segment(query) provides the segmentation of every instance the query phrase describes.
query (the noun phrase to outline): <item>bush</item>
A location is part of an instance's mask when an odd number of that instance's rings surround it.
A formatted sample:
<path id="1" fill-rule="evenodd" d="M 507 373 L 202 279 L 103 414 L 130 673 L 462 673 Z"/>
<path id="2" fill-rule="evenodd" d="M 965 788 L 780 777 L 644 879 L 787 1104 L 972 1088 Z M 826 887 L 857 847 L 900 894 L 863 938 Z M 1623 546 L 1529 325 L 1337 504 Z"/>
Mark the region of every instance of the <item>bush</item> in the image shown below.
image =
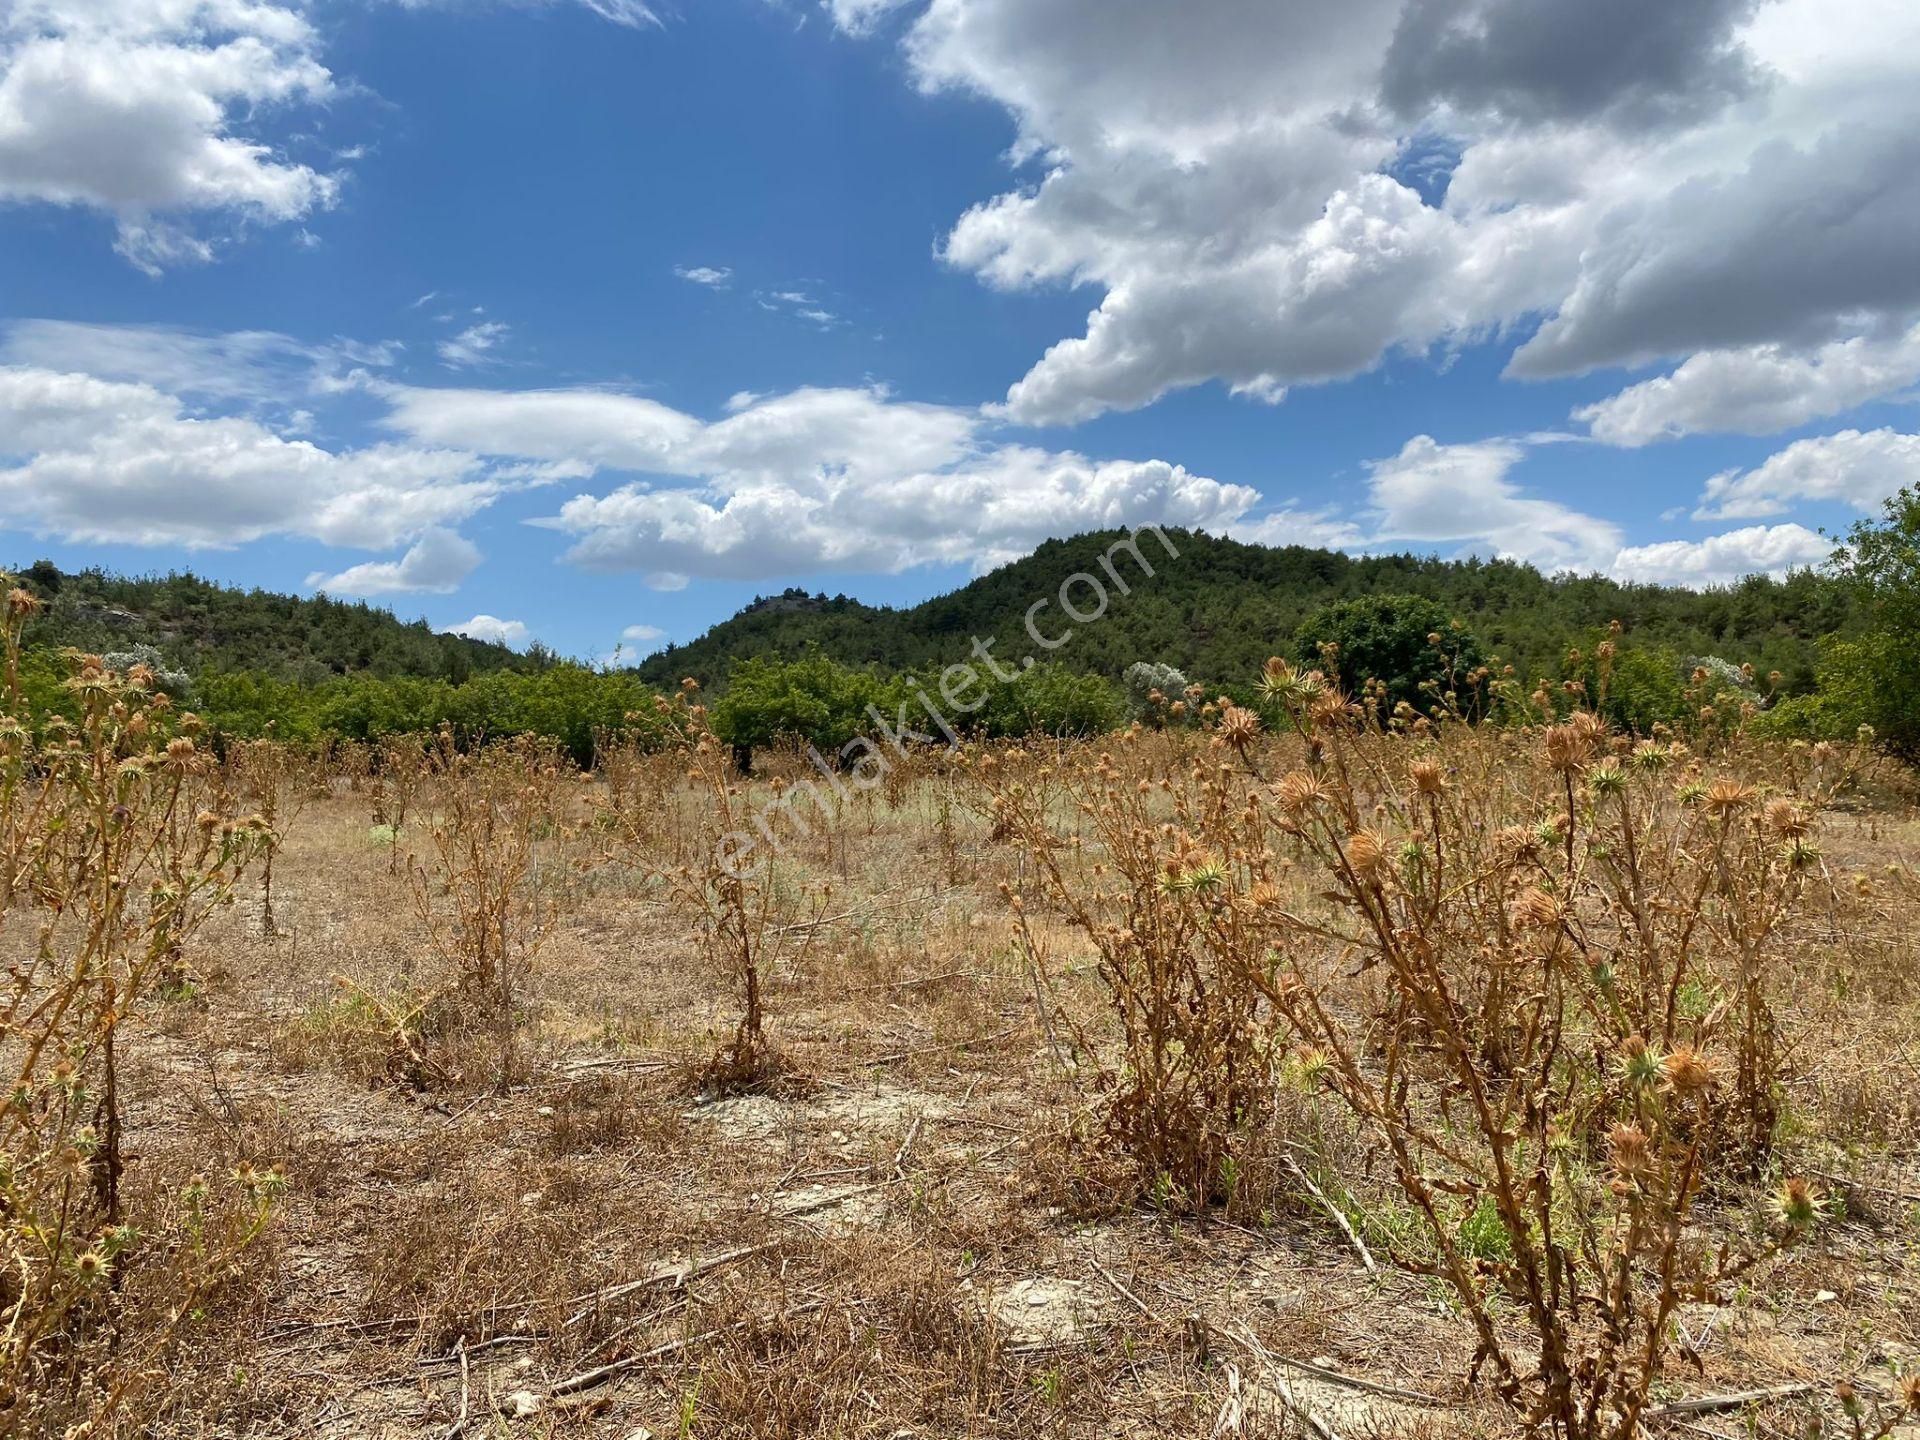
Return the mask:
<path id="1" fill-rule="evenodd" d="M 1057 663 L 1045 662 L 1024 671 L 1013 680 L 992 690 L 989 702 L 979 714 L 979 722 L 989 736 L 1020 737 L 1034 735 L 1081 737 L 1103 733 L 1120 727 L 1126 719 L 1120 697 L 1112 683 L 1097 675 L 1079 673 Z"/>
<path id="2" fill-rule="evenodd" d="M 869 672 L 844 666 L 815 649 L 793 662 L 758 656 L 735 665 L 726 691 L 712 707 L 713 734 L 733 748 L 741 768 L 750 768 L 752 750 L 785 740 L 810 744 L 824 755 L 833 755 L 857 736 L 870 733 L 874 725 L 867 707 L 879 705 L 886 695 L 880 680 Z"/>
<path id="3" fill-rule="evenodd" d="M 1322 668 L 1337 676 L 1343 691 L 1358 696 L 1371 681 L 1379 687 L 1386 714 L 1403 702 L 1424 713 L 1441 705 L 1449 693 L 1457 694 L 1462 708 L 1472 713 L 1477 707 L 1463 690 L 1483 658 L 1479 642 L 1438 603 L 1416 595 L 1378 595 L 1340 602 L 1317 611 L 1302 624 L 1295 637 L 1296 657 L 1305 668 Z M 1330 660 L 1325 658 L 1328 646 L 1333 647 Z"/>

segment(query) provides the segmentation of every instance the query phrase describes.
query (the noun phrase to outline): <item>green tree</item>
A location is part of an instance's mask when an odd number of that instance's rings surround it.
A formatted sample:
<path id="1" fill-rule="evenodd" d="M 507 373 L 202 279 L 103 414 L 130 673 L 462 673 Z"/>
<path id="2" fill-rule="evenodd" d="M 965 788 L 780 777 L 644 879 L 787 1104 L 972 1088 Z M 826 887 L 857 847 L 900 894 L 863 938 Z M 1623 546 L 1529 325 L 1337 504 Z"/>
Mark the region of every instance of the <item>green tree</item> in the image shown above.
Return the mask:
<path id="1" fill-rule="evenodd" d="M 1403 701 L 1424 712 L 1432 710 L 1448 692 L 1458 692 L 1462 708 L 1471 708 L 1465 689 L 1470 674 L 1483 660 L 1479 642 L 1436 601 L 1412 594 L 1368 595 L 1327 605 L 1310 616 L 1295 634 L 1295 657 L 1303 666 L 1323 668 L 1325 647 L 1334 646 L 1331 665 L 1344 689 L 1357 696 L 1368 680 L 1384 685 L 1388 712 Z"/>
<path id="2" fill-rule="evenodd" d="M 1907 760 L 1920 759 L 1920 490 L 1909 486 L 1887 499 L 1882 517 L 1858 522 L 1830 563 L 1835 578 L 1854 595 L 1861 618 L 1859 633 L 1828 643 L 1820 660 L 1818 697 L 1823 727 L 1832 730 L 1853 723 L 1871 725 L 1883 746 Z"/>
<path id="3" fill-rule="evenodd" d="M 878 705 L 884 695 L 882 682 L 870 672 L 840 664 L 816 648 L 791 662 L 760 655 L 737 663 L 712 711 L 713 733 L 733 747 L 736 764 L 744 773 L 751 770 L 753 750 L 785 739 L 811 744 L 824 755 L 833 756 L 852 739 L 873 729 L 868 705 Z"/>

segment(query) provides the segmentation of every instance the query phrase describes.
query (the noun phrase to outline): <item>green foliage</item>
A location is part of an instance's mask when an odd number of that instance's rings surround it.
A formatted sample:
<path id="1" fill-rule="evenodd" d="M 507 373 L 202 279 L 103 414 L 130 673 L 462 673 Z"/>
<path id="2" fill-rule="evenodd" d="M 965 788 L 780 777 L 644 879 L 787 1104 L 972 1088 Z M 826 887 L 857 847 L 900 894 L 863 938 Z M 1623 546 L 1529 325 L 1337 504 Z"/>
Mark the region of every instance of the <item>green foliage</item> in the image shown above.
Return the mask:
<path id="1" fill-rule="evenodd" d="M 1610 640 L 1604 631 L 1594 630 L 1578 647 L 1581 658 L 1567 677 L 1582 682 L 1588 702 L 1617 727 L 1636 734 L 1648 735 L 1656 725 L 1677 726 L 1687 719 L 1692 709 L 1686 695 L 1689 667 L 1683 656 L 1663 647 L 1614 643 L 1614 654 L 1603 663 L 1599 648 Z"/>
<path id="2" fill-rule="evenodd" d="M 1016 737 L 1043 735 L 1070 737 L 1093 735 L 1116 729 L 1126 722 L 1126 711 L 1118 689 L 1102 676 L 1077 672 L 1061 664 L 1046 662 L 1028 668 L 1007 684 L 990 683 L 990 699 L 974 718 L 990 737 Z"/>
<path id="3" fill-rule="evenodd" d="M 1887 500 L 1882 517 L 1858 523 L 1832 561 L 1836 577 L 1855 599 L 1861 615 L 1861 634 L 1825 648 L 1820 671 L 1821 721 L 1836 729 L 1851 723 L 1871 725 L 1885 747 L 1906 759 L 1920 759 L 1920 489 L 1905 488 Z"/>
<path id="4" fill-rule="evenodd" d="M 1143 661 L 1128 665 L 1121 678 L 1126 703 L 1132 718 L 1151 724 L 1163 723 L 1168 705 L 1181 699 L 1188 682 L 1186 676 L 1171 665 Z M 1156 691 L 1160 697 L 1157 702 L 1154 698 Z"/>
<path id="5" fill-rule="evenodd" d="M 717 737 L 745 752 L 783 740 L 807 743 L 831 757 L 856 736 L 872 732 L 868 706 L 880 706 L 889 692 L 876 675 L 840 664 L 816 648 L 791 662 L 763 656 L 744 660 L 733 668 L 725 692 L 712 708 L 712 726 Z"/>
<path id="6" fill-rule="evenodd" d="M 1596 626 L 1619 620 L 1631 644 L 1685 654 L 1717 654 L 1752 663 L 1759 674 L 1782 671 L 1789 695 L 1811 688 L 1818 636 L 1849 628 L 1853 602 L 1845 589 L 1810 571 L 1779 580 L 1761 576 L 1707 592 L 1620 583 L 1595 576 L 1548 576 L 1514 561 L 1446 560 L 1408 555 L 1355 556 L 1301 547 L 1268 547 L 1169 528 L 1174 557 L 1144 531 L 1138 542 L 1154 573 L 1146 577 L 1127 553 L 1113 551 L 1125 533 L 1111 530 L 1053 542 L 948 594 L 900 610 L 793 590 L 754 603 L 691 644 L 667 648 L 640 662 L 641 677 L 664 689 L 690 674 L 709 686 L 722 684 L 734 659 L 801 654 L 810 643 L 841 662 L 893 672 L 932 669 L 969 659 L 974 638 L 990 644 L 997 663 L 1017 667 L 1022 656 L 1042 657 L 1023 624 L 1029 606 L 1049 601 L 1037 621 L 1046 635 L 1071 634 L 1067 644 L 1046 658 L 1117 680 L 1136 661 L 1171 665 L 1213 693 L 1258 671 L 1268 656 L 1289 654 L 1293 637 L 1313 611 L 1342 600 L 1385 594 L 1422 596 L 1464 620 L 1487 651 L 1514 665 L 1523 682 L 1558 681 L 1566 651 Z M 1098 578 L 1110 602 L 1098 621 L 1071 629 L 1052 603 L 1062 582 L 1076 573 Z M 1111 563 L 1128 588 L 1121 592 L 1104 567 Z"/>
<path id="7" fill-rule="evenodd" d="M 1389 711 L 1404 701 L 1420 711 L 1431 711 L 1447 692 L 1465 690 L 1468 674 L 1483 662 L 1479 642 L 1436 601 L 1413 595 L 1388 594 L 1339 602 L 1317 611 L 1298 629 L 1294 646 L 1296 659 L 1305 667 L 1322 667 L 1325 647 L 1336 646 L 1332 664 L 1345 691 L 1358 695 L 1367 681 L 1375 681 L 1385 687 L 1385 705 Z"/>
<path id="8" fill-rule="evenodd" d="M 473 675 L 504 669 L 532 670 L 544 663 L 540 656 L 518 654 L 506 647 L 435 632 L 423 621 L 401 622 L 388 610 L 320 595 L 304 598 L 216 585 L 185 573 L 139 578 L 116 577 L 96 569 L 67 574 L 43 559 L 24 569 L 20 582 L 44 602 L 46 610 L 34 621 L 32 643 L 58 650 L 67 646 L 88 653 L 132 652 L 139 646 L 152 646 L 168 669 L 194 675 L 209 667 L 255 672 L 275 679 L 314 684 L 332 676 L 366 673 L 383 678 L 409 677 L 439 679 L 458 684 Z"/>

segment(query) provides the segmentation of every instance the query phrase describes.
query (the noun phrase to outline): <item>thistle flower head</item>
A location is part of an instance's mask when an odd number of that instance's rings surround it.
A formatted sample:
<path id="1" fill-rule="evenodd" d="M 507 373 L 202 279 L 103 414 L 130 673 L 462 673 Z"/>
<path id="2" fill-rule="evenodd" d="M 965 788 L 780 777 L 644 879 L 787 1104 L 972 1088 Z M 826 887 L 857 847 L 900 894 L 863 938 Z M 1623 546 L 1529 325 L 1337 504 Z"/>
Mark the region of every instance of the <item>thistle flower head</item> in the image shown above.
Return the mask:
<path id="1" fill-rule="evenodd" d="M 1668 1089 L 1679 1094 L 1694 1094 L 1711 1087 L 1716 1079 L 1710 1064 L 1700 1052 L 1689 1046 L 1679 1046 L 1667 1055 L 1660 1066 L 1664 1083 Z"/>
<path id="2" fill-rule="evenodd" d="M 1624 1122 L 1613 1125 L 1608 1138 L 1613 1164 L 1622 1174 L 1633 1175 L 1644 1171 L 1649 1161 L 1649 1139 L 1645 1131 L 1637 1124 Z"/>
<path id="3" fill-rule="evenodd" d="M 1588 736 L 1571 724 L 1549 726 L 1544 739 L 1547 762 L 1553 770 L 1566 774 L 1577 772 L 1585 765 L 1590 753 Z"/>
<path id="4" fill-rule="evenodd" d="M 1722 816 L 1727 816 L 1746 808 L 1753 802 L 1755 795 L 1753 789 L 1742 782 L 1731 778 L 1722 778 L 1713 781 L 1708 785 L 1704 797 L 1704 803 L 1709 811 Z"/>
<path id="5" fill-rule="evenodd" d="M 1818 1222 L 1824 1197 L 1808 1179 L 1798 1176 L 1790 1176 L 1783 1180 L 1775 1192 L 1772 1203 L 1777 1218 L 1792 1230 L 1804 1231 Z"/>
<path id="6" fill-rule="evenodd" d="M 1515 927 L 1523 929 L 1548 930 L 1557 928 L 1561 922 L 1562 908 L 1559 900 L 1535 885 L 1526 889 L 1509 906 L 1509 916 Z"/>
<path id="7" fill-rule="evenodd" d="M 1363 881 L 1373 881 L 1379 876 L 1385 864 L 1386 854 L 1384 843 L 1378 834 L 1370 830 L 1361 830 L 1348 837 L 1345 849 L 1347 861 L 1356 875 Z"/>
<path id="8" fill-rule="evenodd" d="M 1803 809 L 1792 801 L 1783 797 L 1777 797 L 1767 803 L 1763 811 L 1763 820 L 1767 827 L 1775 833 L 1785 838 L 1796 838 L 1807 835 L 1811 828 L 1811 822 Z"/>
<path id="9" fill-rule="evenodd" d="M 1662 1059 L 1640 1035 L 1632 1035 L 1622 1045 L 1621 1069 L 1628 1083 L 1636 1088 L 1644 1089 L 1658 1081 L 1663 1074 Z"/>

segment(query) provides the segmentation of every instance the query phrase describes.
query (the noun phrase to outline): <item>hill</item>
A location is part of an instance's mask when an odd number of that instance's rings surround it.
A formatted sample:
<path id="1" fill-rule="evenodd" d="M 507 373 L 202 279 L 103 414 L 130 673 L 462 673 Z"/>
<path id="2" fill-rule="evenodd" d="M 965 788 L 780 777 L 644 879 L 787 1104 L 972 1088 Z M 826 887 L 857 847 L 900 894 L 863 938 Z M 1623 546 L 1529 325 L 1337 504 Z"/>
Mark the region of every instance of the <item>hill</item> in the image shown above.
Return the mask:
<path id="1" fill-rule="evenodd" d="M 1127 552 L 1113 550 L 1127 532 L 1110 530 L 1052 542 L 947 594 L 910 607 L 890 608 L 795 590 L 757 601 L 693 642 L 660 650 L 637 667 L 643 680 L 665 687 L 690 674 L 707 685 L 724 679 L 731 662 L 760 654 L 793 655 L 812 644 L 841 662 L 898 670 L 967 659 L 975 637 L 992 644 L 996 656 L 1015 658 L 1037 652 L 1024 624 L 1030 606 L 1045 601 L 1034 622 L 1048 639 L 1071 635 L 1051 656 L 1076 669 L 1116 676 L 1138 659 L 1172 664 L 1196 679 L 1222 684 L 1253 675 L 1267 656 L 1285 650 L 1303 620 L 1322 604 L 1372 593 L 1413 593 L 1439 601 L 1474 631 L 1485 647 L 1530 675 L 1558 674 L 1568 646 L 1588 642 L 1595 630 L 1616 619 L 1637 639 L 1685 654 L 1714 655 L 1782 674 L 1791 693 L 1812 687 L 1815 638 L 1847 627 L 1849 602 L 1822 576 L 1802 572 L 1782 581 L 1756 576 L 1729 588 L 1698 591 L 1620 583 L 1600 577 L 1547 576 L 1530 566 L 1506 561 L 1450 561 L 1411 555 L 1358 556 L 1301 547 L 1270 547 L 1170 529 L 1171 557 L 1150 534 L 1139 537 L 1150 577 Z M 1076 573 L 1095 577 L 1109 601 L 1098 621 L 1076 626 L 1061 617 L 1060 586 Z M 1079 581 L 1066 598 L 1085 612 L 1097 606 L 1099 592 Z"/>
<path id="2" fill-rule="evenodd" d="M 344 675 L 460 681 L 489 671 L 537 668 L 546 659 L 540 652 L 524 656 L 506 647 L 433 631 L 424 620 L 401 621 L 388 609 L 320 596 L 305 598 L 214 584 L 187 573 L 135 578 L 113 576 L 96 569 L 67 573 L 44 560 L 17 572 L 20 582 L 46 604 L 30 635 L 34 646 L 75 648 L 90 652 L 124 651 L 139 643 L 154 646 L 173 667 L 196 675 L 209 670 L 242 671 L 305 685 Z"/>

